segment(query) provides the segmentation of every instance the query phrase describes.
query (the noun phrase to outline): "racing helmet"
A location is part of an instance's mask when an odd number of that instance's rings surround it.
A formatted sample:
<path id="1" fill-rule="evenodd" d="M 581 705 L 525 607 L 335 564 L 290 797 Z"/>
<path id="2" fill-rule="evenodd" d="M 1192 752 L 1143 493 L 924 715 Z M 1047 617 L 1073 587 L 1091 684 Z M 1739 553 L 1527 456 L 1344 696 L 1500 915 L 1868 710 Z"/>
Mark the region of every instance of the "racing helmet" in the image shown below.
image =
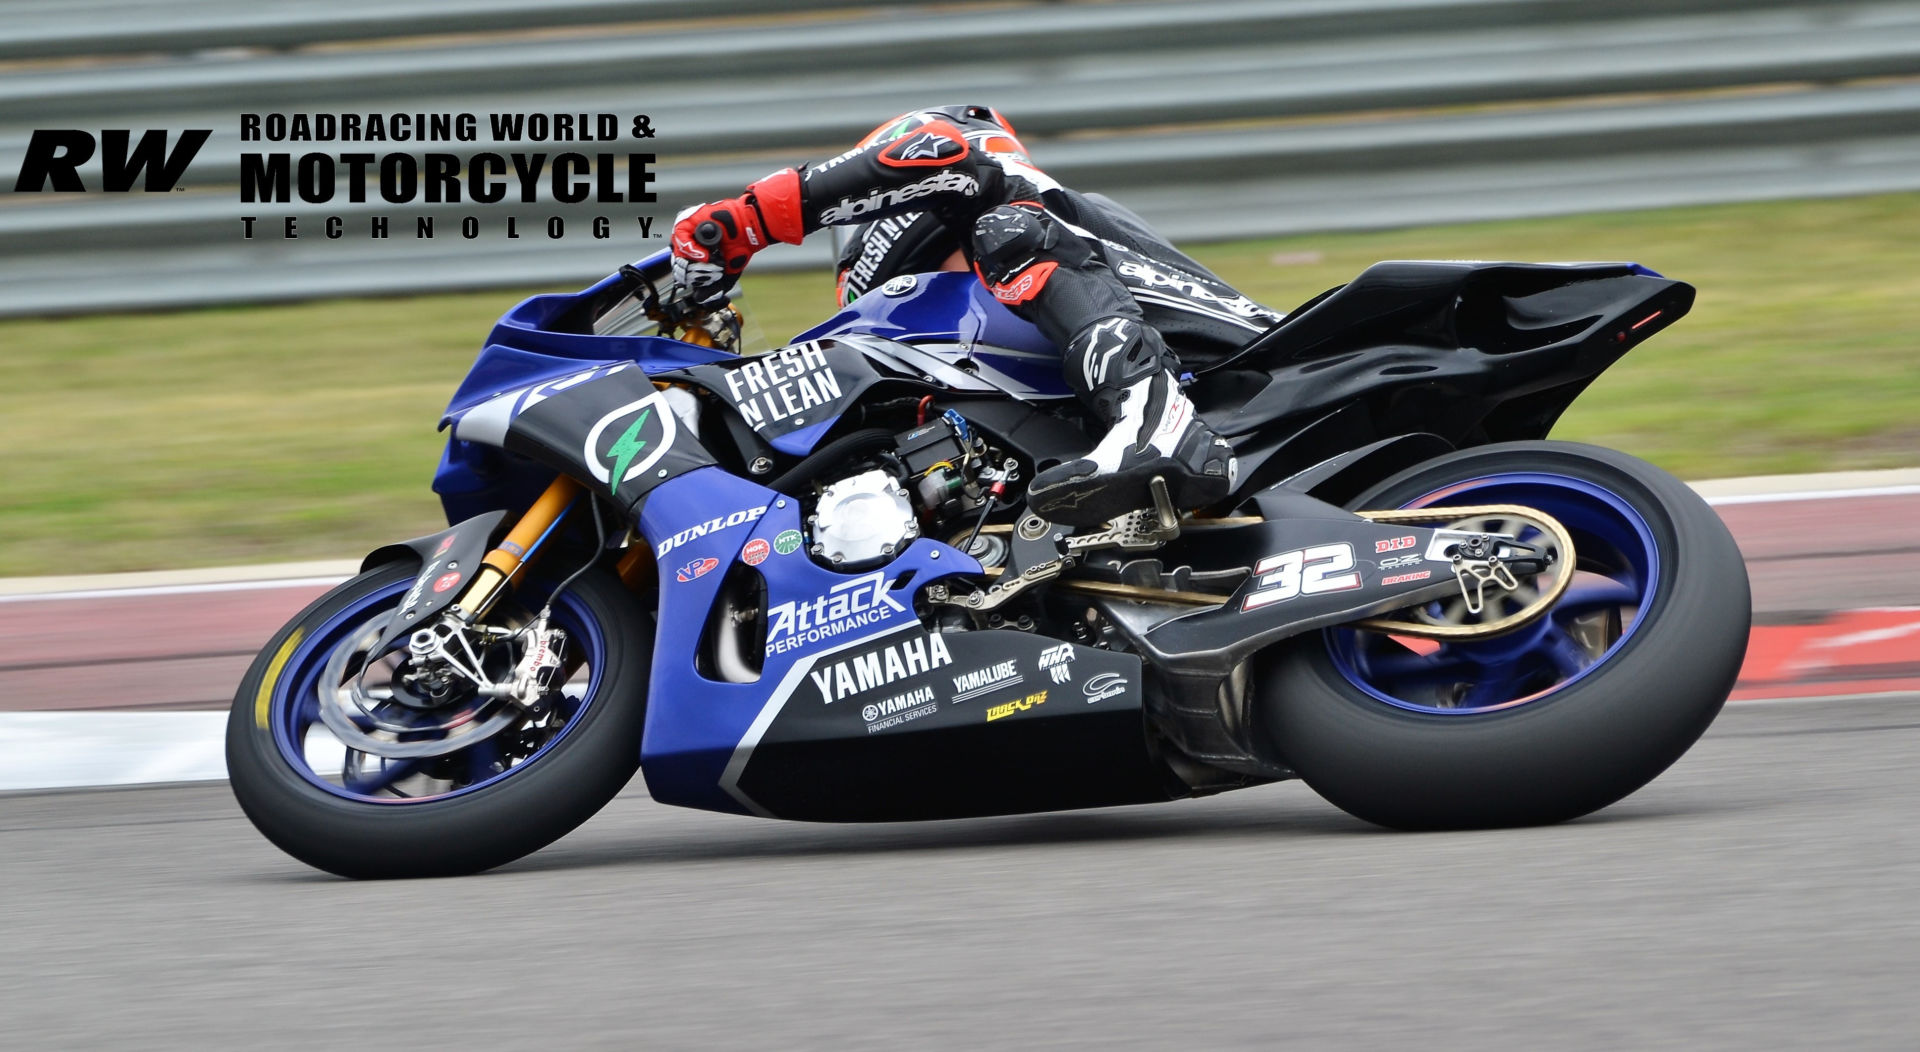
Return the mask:
<path id="1" fill-rule="evenodd" d="M 957 237 L 945 224 L 929 213 L 912 213 L 894 218 L 867 222 L 834 230 L 838 256 L 836 297 L 840 307 L 898 275 L 937 271 L 960 247 Z M 978 149 L 993 155 L 1010 155 L 1030 164 L 1025 147 L 1019 140 L 1011 122 L 992 107 L 979 105 L 949 105 L 910 111 L 881 124 L 859 142 L 862 147 L 899 138 L 938 120 L 953 124 Z"/>
<path id="2" fill-rule="evenodd" d="M 967 137 L 989 153 L 1026 153 L 1011 122 L 992 107 L 979 105 L 948 105 L 917 110 L 902 114 L 880 125 L 861 140 L 859 146 L 865 146 L 902 137 L 922 126 L 938 121 L 945 121 L 958 127 Z"/>

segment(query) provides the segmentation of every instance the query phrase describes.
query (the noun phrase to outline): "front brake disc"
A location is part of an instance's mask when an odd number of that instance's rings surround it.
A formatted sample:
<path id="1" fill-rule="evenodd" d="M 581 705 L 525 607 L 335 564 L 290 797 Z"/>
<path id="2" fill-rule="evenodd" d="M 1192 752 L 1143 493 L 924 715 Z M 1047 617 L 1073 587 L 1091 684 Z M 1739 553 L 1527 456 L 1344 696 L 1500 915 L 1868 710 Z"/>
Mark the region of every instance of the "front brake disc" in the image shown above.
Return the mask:
<path id="1" fill-rule="evenodd" d="M 385 625 L 377 620 L 337 646 L 317 687 L 320 720 L 347 748 L 389 759 L 420 759 L 447 755 L 486 740 L 520 718 L 522 712 L 504 699 L 475 699 L 475 706 L 431 722 L 416 722 L 410 706 L 396 707 L 390 666 L 388 684 L 369 684 L 369 673 L 389 656 L 372 654 Z"/>

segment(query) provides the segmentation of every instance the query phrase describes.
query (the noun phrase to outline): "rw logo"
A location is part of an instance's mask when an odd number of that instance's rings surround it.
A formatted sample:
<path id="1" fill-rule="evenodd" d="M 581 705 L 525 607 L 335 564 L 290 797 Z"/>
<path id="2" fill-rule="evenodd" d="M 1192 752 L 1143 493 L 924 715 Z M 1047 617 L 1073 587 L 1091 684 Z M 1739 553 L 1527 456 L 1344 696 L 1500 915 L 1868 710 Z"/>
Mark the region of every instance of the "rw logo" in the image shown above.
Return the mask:
<path id="1" fill-rule="evenodd" d="M 15 192 L 42 192 L 50 188 L 58 192 L 82 192 L 87 190 L 78 169 L 99 154 L 102 170 L 101 189 L 110 192 L 129 192 L 140 179 L 145 192 L 165 192 L 173 189 L 212 131 L 199 128 L 182 132 L 178 144 L 169 153 L 166 130 L 145 131 L 136 144 L 129 130 L 103 130 L 98 140 L 89 132 L 73 129 L 35 129 L 26 150 L 14 188 Z"/>

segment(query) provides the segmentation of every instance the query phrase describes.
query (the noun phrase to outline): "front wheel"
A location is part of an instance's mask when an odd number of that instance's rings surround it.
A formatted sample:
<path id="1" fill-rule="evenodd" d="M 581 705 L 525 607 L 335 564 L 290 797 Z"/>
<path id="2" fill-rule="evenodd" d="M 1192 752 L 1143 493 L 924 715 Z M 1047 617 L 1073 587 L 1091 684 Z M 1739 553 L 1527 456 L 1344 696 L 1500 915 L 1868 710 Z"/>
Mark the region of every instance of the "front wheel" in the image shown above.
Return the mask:
<path id="1" fill-rule="evenodd" d="M 417 566 L 392 563 L 362 574 L 323 596 L 279 632 L 258 657 L 237 691 L 227 729 L 227 758 L 232 788 L 245 813 L 274 844 L 313 867 L 357 878 L 445 876 L 483 871 L 537 850 L 580 825 L 617 794 L 638 767 L 652 632 L 648 614 L 611 573 L 590 571 L 552 600 L 552 625 L 565 634 L 559 675 L 536 707 L 500 717 L 505 725 L 474 734 L 493 709 L 451 694 L 446 706 L 432 707 L 407 690 L 404 642 L 384 655 L 355 652 L 373 638 L 413 585 Z M 330 729 L 320 696 L 353 678 L 383 680 L 372 692 L 384 700 L 353 711 L 349 738 L 357 726 L 413 746 L 428 755 L 389 758 L 350 748 Z M 516 651 L 491 660 L 512 664 Z M 528 645 L 510 636 L 503 648 Z M 451 748 L 463 733 L 472 744 Z"/>
<path id="2" fill-rule="evenodd" d="M 1724 524 L 1705 502 L 1671 475 L 1627 455 L 1596 447 L 1541 440 L 1478 447 L 1419 464 L 1360 495 L 1352 507 L 1376 509 L 1500 503 L 1535 507 L 1564 523 L 1574 540 L 1577 576 L 1548 614 L 1513 633 L 1478 641 L 1440 644 L 1345 627 L 1295 639 L 1269 653 L 1262 661 L 1260 691 L 1262 720 L 1273 748 L 1322 796 L 1353 815 L 1390 828 L 1427 829 L 1515 826 L 1563 821 L 1603 808 L 1638 789 L 1671 765 L 1702 735 L 1730 693 L 1744 656 L 1752 612 L 1744 562 Z"/>

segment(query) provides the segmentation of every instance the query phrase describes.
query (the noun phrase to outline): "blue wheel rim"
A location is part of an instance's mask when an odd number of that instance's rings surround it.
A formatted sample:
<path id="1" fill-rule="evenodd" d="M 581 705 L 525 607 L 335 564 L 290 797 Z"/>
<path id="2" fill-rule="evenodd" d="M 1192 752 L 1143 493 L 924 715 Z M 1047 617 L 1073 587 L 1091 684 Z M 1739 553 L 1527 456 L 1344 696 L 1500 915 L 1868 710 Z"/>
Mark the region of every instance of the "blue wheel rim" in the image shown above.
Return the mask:
<path id="1" fill-rule="evenodd" d="M 403 805 L 443 800 L 487 788 L 534 766 L 574 729 L 598 694 L 607 647 L 600 626 L 576 594 L 566 593 L 553 602 L 552 624 L 567 631 L 567 649 L 584 648 L 587 680 L 577 699 L 570 696 L 558 703 L 565 722 L 530 754 L 498 771 L 479 776 L 476 771 L 501 759 L 500 740 L 513 732 L 511 728 L 449 757 L 449 761 L 467 765 L 468 782 L 448 791 L 408 797 L 379 795 L 395 782 L 423 772 L 431 761 L 415 764 L 403 761 L 378 773 L 385 780 L 368 792 L 344 779 L 337 781 L 315 770 L 308 760 L 305 744 L 309 730 L 319 728 L 318 688 L 332 654 L 385 608 L 396 607 L 412 583 L 411 579 L 388 584 L 355 599 L 308 634 L 292 652 L 270 695 L 268 715 L 273 741 L 282 760 L 305 780 L 332 795 L 360 802 L 387 805 Z M 345 755 L 346 749 L 335 740 L 334 746 Z"/>
<path id="2" fill-rule="evenodd" d="M 1543 472 L 1490 474 L 1433 490 L 1401 505 L 1405 508 L 1496 503 L 1517 504 L 1538 509 L 1561 521 L 1573 538 L 1578 573 L 1565 595 L 1539 620 L 1508 635 L 1480 642 L 1444 643 L 1427 653 L 1382 633 L 1330 628 L 1324 635 L 1335 668 L 1349 683 L 1378 701 L 1403 710 L 1453 716 L 1514 709 L 1555 696 L 1615 658 L 1635 635 L 1662 582 L 1659 550 L 1650 526 L 1630 502 L 1590 480 Z M 1596 653 L 1592 635 L 1597 625 L 1611 636 Z"/>

